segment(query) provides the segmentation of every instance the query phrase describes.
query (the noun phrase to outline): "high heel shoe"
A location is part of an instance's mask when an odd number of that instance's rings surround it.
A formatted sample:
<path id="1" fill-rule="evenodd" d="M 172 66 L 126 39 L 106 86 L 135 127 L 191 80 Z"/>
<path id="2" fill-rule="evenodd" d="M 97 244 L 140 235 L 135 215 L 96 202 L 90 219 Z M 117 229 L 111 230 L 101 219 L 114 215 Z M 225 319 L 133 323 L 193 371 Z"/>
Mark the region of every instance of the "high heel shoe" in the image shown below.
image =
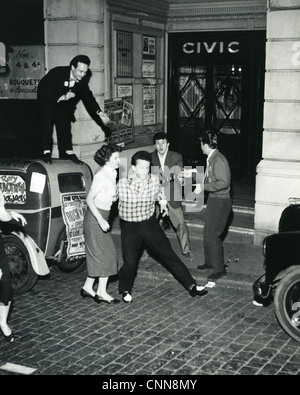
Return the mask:
<path id="1" fill-rule="evenodd" d="M 5 335 L 3 334 L 4 337 L 7 342 L 12 343 L 15 341 L 15 336 L 13 332 L 9 335 Z"/>
<path id="2" fill-rule="evenodd" d="M 85 297 L 91 298 L 95 300 L 96 295 L 92 296 L 94 295 L 92 295 L 88 292 L 82 288 L 81 287 L 80 294 L 82 298 L 87 298 Z"/>
<path id="3" fill-rule="evenodd" d="M 95 301 L 98 303 L 115 304 L 121 303 L 120 302 L 120 300 L 116 299 L 109 300 L 105 299 L 104 299 L 97 294 L 95 296 Z"/>

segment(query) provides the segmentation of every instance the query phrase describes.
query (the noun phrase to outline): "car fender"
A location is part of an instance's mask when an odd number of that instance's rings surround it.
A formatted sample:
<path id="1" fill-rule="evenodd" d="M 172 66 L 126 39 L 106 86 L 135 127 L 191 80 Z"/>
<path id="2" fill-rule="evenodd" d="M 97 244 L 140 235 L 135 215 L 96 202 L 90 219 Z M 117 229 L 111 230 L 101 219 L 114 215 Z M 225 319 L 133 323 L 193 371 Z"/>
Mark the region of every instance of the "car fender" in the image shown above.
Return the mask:
<path id="1" fill-rule="evenodd" d="M 276 280 L 280 281 L 283 278 L 291 272 L 299 268 L 299 266 L 297 265 L 293 265 L 285 269 L 278 273 L 278 274 L 275 279 Z"/>
<path id="2" fill-rule="evenodd" d="M 41 276 L 44 276 L 50 273 L 50 271 L 45 258 L 43 251 L 41 250 L 30 236 L 21 232 L 12 231 L 11 233 L 18 237 L 24 244 L 26 247 L 28 251 L 32 267 L 37 274 Z"/>

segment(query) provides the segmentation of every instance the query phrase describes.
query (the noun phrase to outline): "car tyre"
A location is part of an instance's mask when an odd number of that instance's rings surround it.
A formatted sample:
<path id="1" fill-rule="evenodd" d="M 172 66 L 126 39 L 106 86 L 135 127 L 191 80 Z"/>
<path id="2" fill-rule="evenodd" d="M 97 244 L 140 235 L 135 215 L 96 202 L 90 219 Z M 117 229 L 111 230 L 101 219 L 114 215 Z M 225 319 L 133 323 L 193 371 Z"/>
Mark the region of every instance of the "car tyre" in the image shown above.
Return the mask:
<path id="1" fill-rule="evenodd" d="M 300 267 L 298 267 L 293 270 L 288 272 L 280 281 L 276 289 L 274 298 L 275 312 L 277 318 L 281 326 L 288 335 L 298 342 L 300 342 Z"/>
<path id="2" fill-rule="evenodd" d="M 10 271 L 12 278 L 12 286 L 15 294 L 20 294 L 30 290 L 36 284 L 38 277 L 31 264 L 30 257 L 27 249 L 24 243 L 17 236 L 13 235 L 6 235 L 2 234 L 3 239 L 5 252 L 8 259 L 8 263 Z"/>

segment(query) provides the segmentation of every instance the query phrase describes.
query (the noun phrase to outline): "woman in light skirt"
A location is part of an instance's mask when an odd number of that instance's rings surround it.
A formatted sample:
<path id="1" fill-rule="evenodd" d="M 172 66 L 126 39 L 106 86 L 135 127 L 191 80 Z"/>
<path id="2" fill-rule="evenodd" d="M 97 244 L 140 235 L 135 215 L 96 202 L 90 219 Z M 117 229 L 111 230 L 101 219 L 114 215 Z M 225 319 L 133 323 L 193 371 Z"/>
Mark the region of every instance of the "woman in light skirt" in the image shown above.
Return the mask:
<path id="1" fill-rule="evenodd" d="M 121 147 L 114 144 L 108 144 L 102 146 L 95 154 L 94 158 L 95 162 L 101 166 L 100 170 L 95 174 L 90 190 L 87 197 L 87 204 L 88 208 L 84 218 L 84 229 L 86 256 L 87 274 L 88 275 L 80 293 L 83 298 L 92 298 L 98 303 L 115 304 L 121 301 L 112 297 L 107 291 L 107 285 L 109 276 L 116 275 L 118 270 L 117 253 L 110 231 L 110 225 L 108 221 L 112 204 L 116 199 L 116 186 L 117 170 L 119 166 Z M 93 288 L 96 278 L 98 281 L 97 293 Z"/>

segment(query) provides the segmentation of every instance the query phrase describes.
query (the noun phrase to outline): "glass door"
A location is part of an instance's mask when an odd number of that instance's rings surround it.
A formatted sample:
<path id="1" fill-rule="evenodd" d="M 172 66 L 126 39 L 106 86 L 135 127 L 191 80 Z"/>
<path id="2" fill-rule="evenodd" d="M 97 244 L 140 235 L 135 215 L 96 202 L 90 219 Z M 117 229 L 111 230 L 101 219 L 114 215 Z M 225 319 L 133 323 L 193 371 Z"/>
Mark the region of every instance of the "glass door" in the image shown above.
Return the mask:
<path id="1" fill-rule="evenodd" d="M 242 65 L 210 65 L 206 66 L 181 66 L 179 69 L 178 79 L 179 95 L 179 146 L 186 163 L 203 165 L 204 162 L 198 138 L 201 132 L 209 128 L 213 128 L 219 132 L 219 148 L 227 158 L 232 168 L 238 169 L 240 165 L 241 105 L 242 71 Z"/>
<path id="2" fill-rule="evenodd" d="M 186 164 L 191 164 L 199 158 L 199 142 L 198 144 L 199 131 L 202 131 L 206 122 L 206 105 L 207 101 L 206 94 L 206 66 L 183 66 L 179 68 L 178 82 L 179 88 L 179 141 L 180 151 L 182 154 Z"/>
<path id="3" fill-rule="evenodd" d="M 205 120 L 206 79 L 206 69 L 203 65 L 198 67 L 181 67 L 179 73 L 179 111 L 180 127 L 182 130 L 196 126 L 202 128 L 204 124 Z"/>
<path id="4" fill-rule="evenodd" d="M 213 86 L 214 92 L 214 118 L 212 126 L 219 132 L 218 143 L 220 151 L 226 156 L 232 169 L 239 169 L 241 161 L 241 151 L 240 147 L 241 141 L 241 118 L 242 110 L 241 106 L 242 102 L 241 98 L 242 94 L 242 71 L 243 69 L 241 65 L 223 65 L 214 67 L 214 82 Z"/>
<path id="5" fill-rule="evenodd" d="M 176 150 L 182 154 L 185 165 L 205 165 L 206 157 L 202 152 L 199 141 L 199 135 L 206 129 L 213 128 L 219 132 L 218 143 L 218 148 L 227 158 L 231 167 L 232 175 L 235 179 L 254 182 L 256 174 L 256 167 L 261 159 L 262 147 L 265 59 L 265 53 L 266 31 L 235 31 L 233 32 L 192 32 L 170 33 L 168 37 L 168 86 L 167 109 L 167 130 L 169 137 L 171 149 Z"/>

